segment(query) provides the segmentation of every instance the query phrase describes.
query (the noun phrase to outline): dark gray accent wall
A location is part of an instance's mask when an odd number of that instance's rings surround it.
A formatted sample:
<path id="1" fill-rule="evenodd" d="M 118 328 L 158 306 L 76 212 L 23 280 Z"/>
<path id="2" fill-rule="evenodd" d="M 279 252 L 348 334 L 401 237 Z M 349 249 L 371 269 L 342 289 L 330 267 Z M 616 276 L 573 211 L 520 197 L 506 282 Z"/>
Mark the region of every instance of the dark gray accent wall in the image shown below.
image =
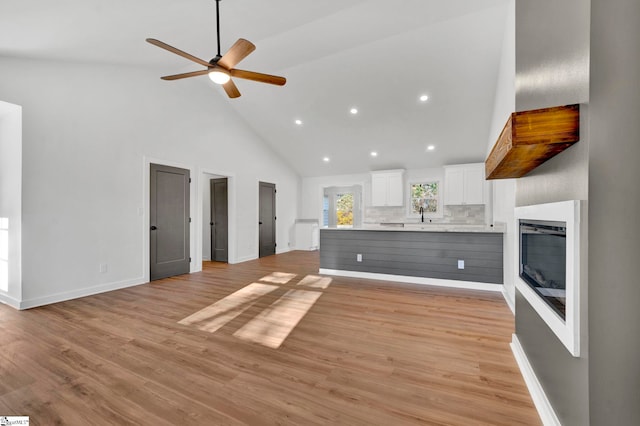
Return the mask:
<path id="1" fill-rule="evenodd" d="M 322 229 L 320 233 L 320 268 L 330 269 L 456 280 L 502 284 L 503 280 L 503 239 L 501 233 L 476 233 L 401 231 L 350 230 Z M 458 260 L 465 260 L 465 269 L 457 269 Z M 362 262 L 357 262 L 357 253 L 362 255 Z"/>
<path id="2" fill-rule="evenodd" d="M 516 107 L 518 111 L 577 103 L 581 103 L 581 137 L 578 143 L 544 164 L 525 177 L 518 179 L 516 185 L 516 205 L 520 206 L 575 199 L 589 200 L 588 186 L 589 160 L 589 60 L 590 38 L 590 0 L 516 0 Z M 562 424 L 566 426 L 589 424 L 589 397 L 588 330 L 586 306 L 588 277 L 586 273 L 582 275 L 583 319 L 581 323 L 581 358 L 574 358 L 522 296 L 517 291 L 516 304 L 516 333 L 535 372 Z M 586 231 L 581 237 L 587 238 Z"/>
<path id="3" fill-rule="evenodd" d="M 592 425 L 638 425 L 640 420 L 640 284 L 638 269 L 640 222 L 640 105 L 640 0 L 592 0 L 590 117 L 589 184 L 589 347 L 590 407 Z"/>

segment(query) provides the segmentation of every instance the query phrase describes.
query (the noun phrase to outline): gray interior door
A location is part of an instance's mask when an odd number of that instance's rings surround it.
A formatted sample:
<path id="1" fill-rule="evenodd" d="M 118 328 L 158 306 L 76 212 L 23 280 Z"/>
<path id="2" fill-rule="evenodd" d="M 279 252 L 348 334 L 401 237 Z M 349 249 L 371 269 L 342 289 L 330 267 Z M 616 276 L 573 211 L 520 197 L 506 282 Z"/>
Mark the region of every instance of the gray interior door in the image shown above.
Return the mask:
<path id="1" fill-rule="evenodd" d="M 275 254 L 276 250 L 276 191 L 275 184 L 259 182 L 259 257 L 269 256 Z"/>
<path id="2" fill-rule="evenodd" d="M 151 164 L 150 189 L 150 279 L 154 280 L 171 276 L 189 273 L 190 267 L 190 241 L 189 192 L 189 170 L 154 164 Z"/>
<path id="3" fill-rule="evenodd" d="M 210 179 L 211 203 L 211 220 L 210 224 L 211 230 L 211 260 L 215 261 L 228 262 L 228 195 L 227 178 Z"/>

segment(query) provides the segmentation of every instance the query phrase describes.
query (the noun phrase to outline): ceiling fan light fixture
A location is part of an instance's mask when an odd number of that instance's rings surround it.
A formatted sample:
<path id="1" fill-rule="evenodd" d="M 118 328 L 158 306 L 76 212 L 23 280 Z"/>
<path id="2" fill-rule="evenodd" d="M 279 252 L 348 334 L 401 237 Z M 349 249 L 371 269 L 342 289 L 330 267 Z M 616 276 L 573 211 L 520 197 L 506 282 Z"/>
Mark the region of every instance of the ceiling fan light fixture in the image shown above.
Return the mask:
<path id="1" fill-rule="evenodd" d="M 208 75 L 211 80 L 212 81 L 217 84 L 222 85 L 226 83 L 230 80 L 230 76 L 228 72 L 225 70 L 221 68 L 216 68 L 211 71 Z"/>

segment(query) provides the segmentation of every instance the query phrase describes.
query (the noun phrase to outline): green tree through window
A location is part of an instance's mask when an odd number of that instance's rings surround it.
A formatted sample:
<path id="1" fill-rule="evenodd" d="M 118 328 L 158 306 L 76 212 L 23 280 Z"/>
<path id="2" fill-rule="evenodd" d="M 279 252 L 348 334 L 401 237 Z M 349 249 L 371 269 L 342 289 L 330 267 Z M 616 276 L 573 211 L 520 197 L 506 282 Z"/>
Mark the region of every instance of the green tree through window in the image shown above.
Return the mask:
<path id="1" fill-rule="evenodd" d="M 353 215 L 354 199 L 353 194 L 349 193 L 345 193 L 343 194 L 337 194 L 336 199 L 336 206 L 337 226 L 353 226 Z"/>
<path id="2" fill-rule="evenodd" d="M 439 183 L 437 182 L 431 182 L 411 184 L 410 188 L 411 204 L 411 213 L 415 214 L 419 214 L 420 208 L 422 206 L 424 213 L 437 213 L 439 206 Z"/>

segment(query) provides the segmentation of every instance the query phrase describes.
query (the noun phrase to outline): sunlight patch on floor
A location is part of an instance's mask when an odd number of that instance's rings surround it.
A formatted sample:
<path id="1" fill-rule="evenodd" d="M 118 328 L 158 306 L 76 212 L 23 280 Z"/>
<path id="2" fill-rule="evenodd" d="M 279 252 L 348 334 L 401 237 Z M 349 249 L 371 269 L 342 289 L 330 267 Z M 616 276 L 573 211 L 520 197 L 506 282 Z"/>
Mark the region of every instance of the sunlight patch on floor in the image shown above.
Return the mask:
<path id="1" fill-rule="evenodd" d="M 279 288 L 279 287 L 272 285 L 257 283 L 252 283 L 245 287 L 201 310 L 179 321 L 179 324 L 188 325 L 195 325 L 198 329 L 213 333 L 235 318 L 240 315 L 249 308 L 263 296 Z"/>
<path id="2" fill-rule="evenodd" d="M 292 279 L 296 277 L 296 274 L 290 273 L 274 272 L 258 280 L 260 281 L 277 284 L 285 284 L 292 280 Z"/>
<path id="3" fill-rule="evenodd" d="M 272 348 L 278 348 L 323 293 L 300 290 L 289 290 L 289 291 L 237 331 L 233 335 L 243 340 L 254 342 Z"/>
<path id="4" fill-rule="evenodd" d="M 302 279 L 297 285 L 302 286 L 313 288 L 324 289 L 328 288 L 331 282 L 332 282 L 332 278 L 328 277 L 324 277 L 312 275 L 308 275 Z"/>
<path id="5" fill-rule="evenodd" d="M 252 283 L 220 300 L 181 320 L 178 324 L 187 325 L 193 325 L 200 330 L 212 333 L 217 331 L 251 307 L 261 298 L 277 289 L 289 289 L 282 296 L 236 331 L 232 335 L 242 340 L 257 343 L 275 349 L 279 348 L 284 341 L 317 301 L 323 293 L 321 290 L 327 289 L 332 281 L 332 278 L 313 275 L 307 275 L 297 283 L 286 285 L 298 275 L 290 273 L 274 272 L 260 279 L 273 284 Z M 310 290 L 302 290 L 299 286 L 305 287 Z"/>

